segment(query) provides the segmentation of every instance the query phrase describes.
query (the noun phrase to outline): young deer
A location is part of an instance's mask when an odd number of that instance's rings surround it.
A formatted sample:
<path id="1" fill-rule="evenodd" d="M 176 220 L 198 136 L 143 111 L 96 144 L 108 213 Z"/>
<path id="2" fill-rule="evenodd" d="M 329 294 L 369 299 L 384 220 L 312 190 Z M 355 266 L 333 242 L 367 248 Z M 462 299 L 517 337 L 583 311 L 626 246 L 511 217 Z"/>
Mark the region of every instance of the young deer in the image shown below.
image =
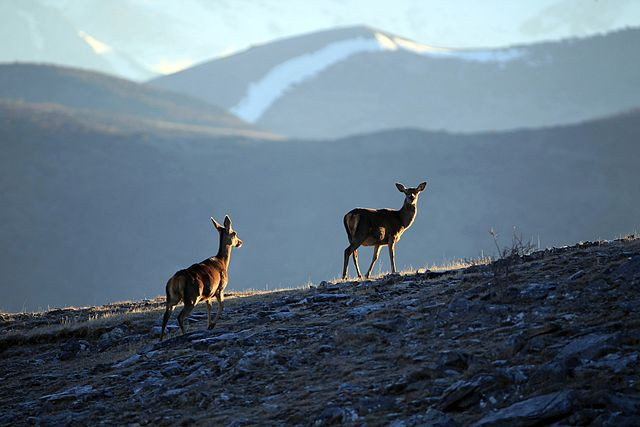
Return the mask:
<path id="1" fill-rule="evenodd" d="M 366 274 L 366 278 L 369 278 L 382 246 L 388 245 L 392 271 L 396 272 L 394 248 L 404 231 L 410 227 L 414 220 L 417 212 L 417 203 L 420 193 L 425 189 L 427 182 L 422 182 L 417 188 L 407 188 L 401 183 L 395 184 L 399 191 L 405 193 L 405 198 L 402 208 L 398 210 L 386 209 L 373 209 L 357 208 L 352 210 L 345 215 L 343 220 L 350 244 L 344 251 L 343 279 L 347 279 L 349 258 L 352 254 L 358 278 L 362 278 L 358 262 L 358 247 L 363 246 L 374 246 L 373 257 L 371 264 Z"/>
<path id="2" fill-rule="evenodd" d="M 197 303 L 202 300 L 206 301 L 208 317 L 208 329 L 212 329 L 220 318 L 223 309 L 224 291 L 228 281 L 227 271 L 232 247 L 240 247 L 243 243 L 232 228 L 232 224 L 229 216 L 225 216 L 224 227 L 211 218 L 212 223 L 219 233 L 220 237 L 219 249 L 217 255 L 175 273 L 168 281 L 166 287 L 166 310 L 164 314 L 160 340 L 162 341 L 166 326 L 174 306 L 183 301 L 184 307 L 178 316 L 178 322 L 184 335 L 185 332 L 184 321 L 189 315 Z M 218 308 L 215 320 L 211 323 L 211 300 L 215 297 L 218 303 Z"/>

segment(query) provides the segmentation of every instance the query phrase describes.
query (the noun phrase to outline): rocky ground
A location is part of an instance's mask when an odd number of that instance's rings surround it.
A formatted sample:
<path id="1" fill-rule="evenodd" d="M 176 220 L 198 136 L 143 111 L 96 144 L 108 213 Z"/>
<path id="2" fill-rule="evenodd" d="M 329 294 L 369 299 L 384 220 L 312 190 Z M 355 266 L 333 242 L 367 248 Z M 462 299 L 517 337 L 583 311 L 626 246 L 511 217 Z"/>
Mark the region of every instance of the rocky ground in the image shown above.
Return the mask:
<path id="1" fill-rule="evenodd" d="M 640 425 L 640 240 L 631 237 L 616 241 L 585 243 L 445 273 L 390 275 L 370 281 L 327 283 L 312 288 L 229 298 L 222 321 L 211 331 L 205 330 L 206 313 L 202 305 L 191 316 L 190 331 L 185 337 L 177 333 L 174 314 L 170 338 L 158 343 L 163 299 L 124 303 L 81 309 L 59 309 L 42 313 L 0 314 L 0 425 L 81 425 L 98 423 L 124 425 L 241 425 L 264 424 L 321 425 L 336 424 L 410 426 L 417 425 L 591 425 L 626 426 Z"/>

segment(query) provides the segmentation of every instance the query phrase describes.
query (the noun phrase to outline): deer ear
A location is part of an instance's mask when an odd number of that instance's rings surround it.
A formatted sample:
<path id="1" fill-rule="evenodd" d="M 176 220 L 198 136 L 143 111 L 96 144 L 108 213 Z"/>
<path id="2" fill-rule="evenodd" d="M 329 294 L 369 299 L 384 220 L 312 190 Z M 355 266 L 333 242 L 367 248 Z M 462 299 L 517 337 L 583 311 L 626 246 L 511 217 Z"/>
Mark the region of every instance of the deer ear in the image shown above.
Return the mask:
<path id="1" fill-rule="evenodd" d="M 422 182 L 417 188 L 417 190 L 421 192 L 422 190 L 423 192 L 426 187 L 427 183 L 426 181 L 424 182 Z"/>
<path id="2" fill-rule="evenodd" d="M 396 182 L 395 184 L 397 188 L 399 191 L 404 193 L 406 189 L 404 185 L 400 183 Z"/>
<path id="3" fill-rule="evenodd" d="M 227 215 L 225 215 L 224 223 L 224 227 L 227 229 L 230 229 L 232 224 L 230 217 Z"/>
<path id="4" fill-rule="evenodd" d="M 215 228 L 219 231 L 223 229 L 223 227 L 212 217 L 210 218 Z"/>

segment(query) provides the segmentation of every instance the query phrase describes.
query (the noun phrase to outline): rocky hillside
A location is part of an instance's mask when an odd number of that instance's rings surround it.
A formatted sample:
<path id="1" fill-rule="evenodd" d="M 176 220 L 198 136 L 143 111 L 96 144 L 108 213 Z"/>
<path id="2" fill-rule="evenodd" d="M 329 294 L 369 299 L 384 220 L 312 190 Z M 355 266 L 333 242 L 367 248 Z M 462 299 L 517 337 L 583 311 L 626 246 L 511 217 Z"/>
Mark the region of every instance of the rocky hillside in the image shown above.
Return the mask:
<path id="1" fill-rule="evenodd" d="M 420 425 L 635 425 L 640 415 L 639 350 L 640 338 L 640 239 L 632 237 L 609 242 L 591 242 L 504 259 L 496 263 L 457 270 L 384 276 L 371 281 L 326 283 L 295 290 L 230 297 L 221 323 L 212 331 L 205 330 L 206 316 L 202 306 L 191 317 L 190 331 L 185 337 L 175 333 L 175 324 L 168 340 L 157 342 L 163 299 L 79 309 L 56 309 L 41 313 L 3 314 L 0 325 L 0 382 L 1 424 L 70 425 L 100 421 L 110 424 L 149 424 L 244 425 L 259 424 L 328 425 L 334 423 L 401 426 Z"/>

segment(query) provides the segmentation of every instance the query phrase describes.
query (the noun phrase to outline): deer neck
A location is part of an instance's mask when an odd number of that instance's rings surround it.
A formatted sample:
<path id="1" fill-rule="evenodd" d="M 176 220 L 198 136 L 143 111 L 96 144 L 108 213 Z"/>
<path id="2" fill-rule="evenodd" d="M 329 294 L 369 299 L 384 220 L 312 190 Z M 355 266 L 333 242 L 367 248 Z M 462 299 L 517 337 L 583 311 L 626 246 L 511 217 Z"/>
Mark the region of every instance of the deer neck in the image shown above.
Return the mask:
<path id="1" fill-rule="evenodd" d="M 224 244 L 222 241 L 222 237 L 221 235 L 220 241 L 218 253 L 217 252 L 216 258 L 223 262 L 223 263 L 225 267 L 225 271 L 228 267 L 229 263 L 230 260 L 231 246 L 230 244 Z"/>
<path id="2" fill-rule="evenodd" d="M 401 209 L 398 211 L 400 216 L 401 223 L 404 229 L 408 228 L 414 220 L 417 213 L 417 206 L 412 204 L 405 201 Z"/>

